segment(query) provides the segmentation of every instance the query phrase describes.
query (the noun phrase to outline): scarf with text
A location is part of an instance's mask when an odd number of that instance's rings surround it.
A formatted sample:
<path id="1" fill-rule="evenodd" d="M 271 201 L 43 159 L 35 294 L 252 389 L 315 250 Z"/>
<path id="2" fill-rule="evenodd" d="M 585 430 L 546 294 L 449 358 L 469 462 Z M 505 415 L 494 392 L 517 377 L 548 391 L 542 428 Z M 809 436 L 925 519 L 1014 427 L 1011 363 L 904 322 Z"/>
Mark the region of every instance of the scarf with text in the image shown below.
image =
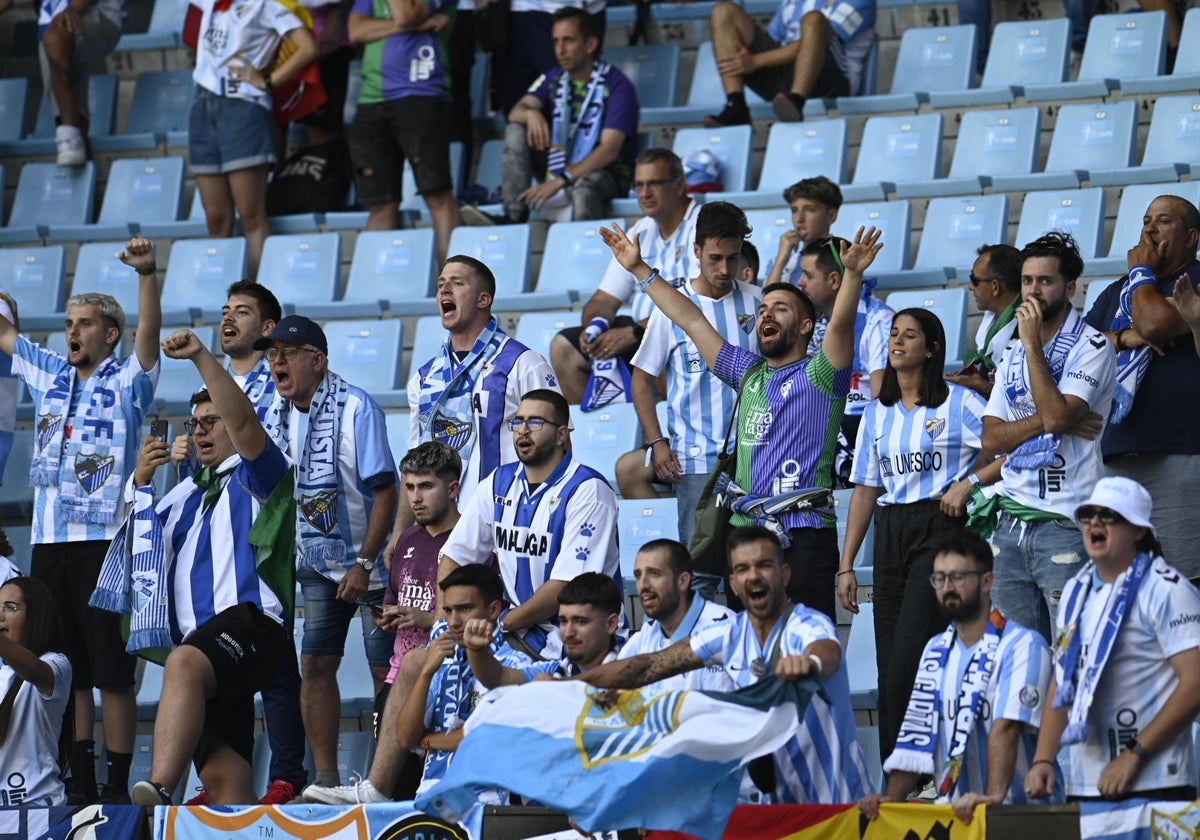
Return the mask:
<path id="1" fill-rule="evenodd" d="M 1118 351 L 1113 405 L 1109 421 L 1118 424 L 1128 415 L 1139 387 L 1152 358 L 1152 350 L 1148 345 Z M 1155 284 L 1154 271 L 1147 265 L 1135 265 L 1130 271 L 1121 288 L 1118 307 L 1109 328 L 1114 332 L 1132 327 L 1132 294 L 1138 287 Z"/>
<path id="2" fill-rule="evenodd" d="M 578 108 L 578 115 L 572 120 L 572 80 L 570 74 L 565 72 L 560 76 L 554 92 L 550 142 L 547 164 L 547 174 L 560 175 L 569 164 L 578 162 L 591 153 L 598 143 L 603 126 L 604 102 L 607 91 L 607 75 L 612 66 L 603 60 L 594 60 L 592 72 Z"/>

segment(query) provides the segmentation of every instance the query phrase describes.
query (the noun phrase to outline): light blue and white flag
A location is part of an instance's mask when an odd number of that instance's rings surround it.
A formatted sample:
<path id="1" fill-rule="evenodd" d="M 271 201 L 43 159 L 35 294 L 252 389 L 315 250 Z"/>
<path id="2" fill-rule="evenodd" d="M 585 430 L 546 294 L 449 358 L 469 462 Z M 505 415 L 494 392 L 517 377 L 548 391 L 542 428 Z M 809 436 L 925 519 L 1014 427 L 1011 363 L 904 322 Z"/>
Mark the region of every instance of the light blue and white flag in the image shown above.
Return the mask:
<path id="1" fill-rule="evenodd" d="M 605 692 L 577 681 L 540 681 L 488 693 L 466 723 L 464 738 L 444 779 L 416 800 L 417 808 L 456 822 L 476 805 L 479 788 L 499 787 L 568 814 L 586 832 L 639 828 L 682 831 L 706 840 L 719 838 L 735 804 L 743 767 L 754 757 L 775 752 L 795 734 L 811 697 L 821 689 L 816 679 L 787 684 L 771 677 L 734 693 L 691 691 L 653 693 L 650 689 L 614 692 L 610 703 Z"/>

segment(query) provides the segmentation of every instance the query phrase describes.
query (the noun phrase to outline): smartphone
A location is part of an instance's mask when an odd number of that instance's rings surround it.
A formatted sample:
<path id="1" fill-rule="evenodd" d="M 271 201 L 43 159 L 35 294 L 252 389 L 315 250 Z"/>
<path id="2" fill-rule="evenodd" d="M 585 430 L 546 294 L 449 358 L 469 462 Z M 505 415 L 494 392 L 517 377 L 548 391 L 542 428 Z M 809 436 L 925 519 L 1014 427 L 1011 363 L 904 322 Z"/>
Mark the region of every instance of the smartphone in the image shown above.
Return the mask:
<path id="1" fill-rule="evenodd" d="M 383 609 L 381 605 L 369 603 L 365 601 L 360 600 L 355 602 L 359 607 L 368 607 L 373 615 L 381 617 L 383 614 Z"/>
<path id="2" fill-rule="evenodd" d="M 156 418 L 151 421 L 150 428 L 150 436 L 162 442 L 167 442 L 168 428 L 167 420 L 163 418 Z"/>

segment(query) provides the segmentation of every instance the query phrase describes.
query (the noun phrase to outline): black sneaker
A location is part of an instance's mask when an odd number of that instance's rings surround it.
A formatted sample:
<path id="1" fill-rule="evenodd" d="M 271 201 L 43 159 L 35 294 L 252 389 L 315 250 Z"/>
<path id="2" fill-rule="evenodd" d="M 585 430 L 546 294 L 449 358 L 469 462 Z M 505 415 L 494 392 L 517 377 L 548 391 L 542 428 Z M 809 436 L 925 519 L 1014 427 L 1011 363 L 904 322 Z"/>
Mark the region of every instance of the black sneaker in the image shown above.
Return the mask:
<path id="1" fill-rule="evenodd" d="M 726 126 L 745 125 L 753 124 L 748 108 L 744 107 L 737 107 L 727 104 L 718 115 L 711 115 L 703 117 L 703 125 L 708 128 L 717 128 Z"/>
<path id="2" fill-rule="evenodd" d="M 781 122 L 802 122 L 804 118 L 803 108 L 804 104 L 803 98 L 796 94 L 780 92 L 774 98 L 772 102 L 773 111 Z"/>
<path id="3" fill-rule="evenodd" d="M 162 786 L 151 781 L 140 781 L 135 783 L 132 789 L 131 799 L 132 803 L 143 806 L 173 805 L 171 794 Z"/>
<path id="4" fill-rule="evenodd" d="M 101 804 L 119 804 L 126 805 L 131 804 L 131 799 L 128 792 L 107 784 L 98 785 L 98 795 L 97 802 Z"/>

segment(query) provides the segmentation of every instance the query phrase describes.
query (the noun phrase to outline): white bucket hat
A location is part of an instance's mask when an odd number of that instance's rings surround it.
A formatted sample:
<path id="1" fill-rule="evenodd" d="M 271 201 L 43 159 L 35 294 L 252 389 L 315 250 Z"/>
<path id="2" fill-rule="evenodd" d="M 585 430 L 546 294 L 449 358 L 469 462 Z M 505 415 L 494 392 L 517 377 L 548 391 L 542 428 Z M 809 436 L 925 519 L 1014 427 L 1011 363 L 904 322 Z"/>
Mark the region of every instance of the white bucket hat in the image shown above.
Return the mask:
<path id="1" fill-rule="evenodd" d="M 1089 498 L 1075 509 L 1076 519 L 1082 508 L 1092 506 L 1107 508 L 1117 513 L 1133 525 L 1147 528 L 1157 538 L 1155 530 L 1151 522 L 1152 504 L 1151 496 L 1143 486 L 1133 480 L 1122 477 L 1106 477 L 1097 481 Z"/>

